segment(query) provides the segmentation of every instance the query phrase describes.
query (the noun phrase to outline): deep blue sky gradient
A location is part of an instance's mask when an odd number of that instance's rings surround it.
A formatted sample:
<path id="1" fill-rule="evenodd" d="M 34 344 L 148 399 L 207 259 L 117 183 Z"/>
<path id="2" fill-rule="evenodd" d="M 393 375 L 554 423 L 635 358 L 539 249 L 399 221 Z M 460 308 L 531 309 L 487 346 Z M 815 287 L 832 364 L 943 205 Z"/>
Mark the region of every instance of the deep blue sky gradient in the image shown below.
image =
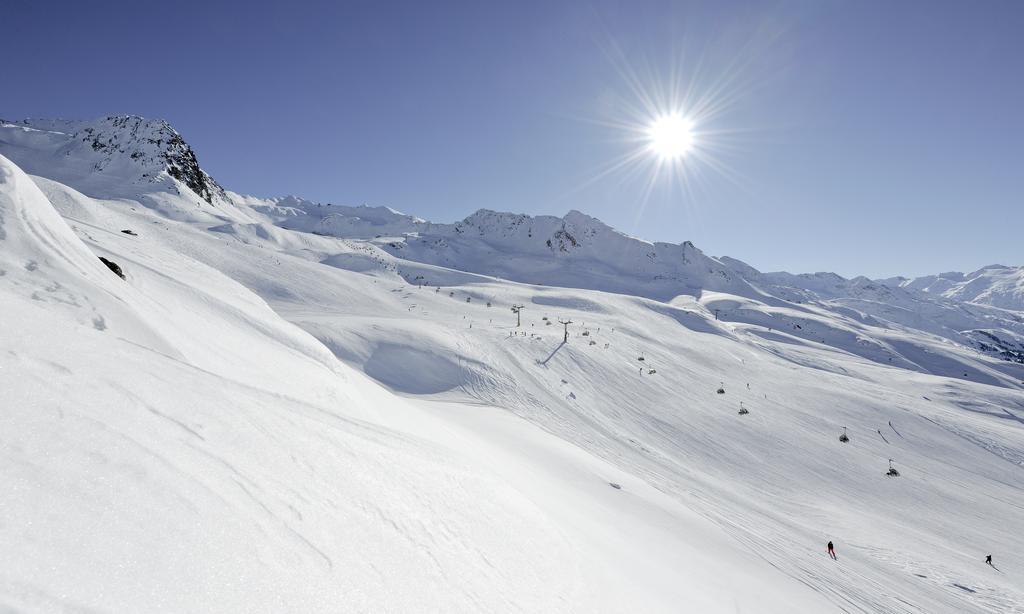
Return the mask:
<path id="1" fill-rule="evenodd" d="M 738 257 L 763 270 L 832 271 L 876 277 L 974 269 L 995 262 L 1024 265 L 1024 3 L 931 1 L 621 2 L 144 2 L 0 0 L 0 117 L 91 117 L 121 112 L 168 119 L 193 146 L 203 166 L 230 190 L 266 196 L 292 194 L 329 202 L 383 204 L 436 221 L 455 221 L 479 208 L 562 215 L 573 207 L 647 240 L 692 241 L 710 254 Z M 629 65 L 649 88 L 676 79 L 700 93 L 728 76 L 720 113 L 702 129 L 721 135 L 707 140 L 726 172 L 701 172 L 695 189 L 685 192 L 663 180 L 644 198 L 644 168 L 592 178 L 631 147 L 605 122 L 628 119 L 624 109 L 635 102 L 620 67 Z"/>

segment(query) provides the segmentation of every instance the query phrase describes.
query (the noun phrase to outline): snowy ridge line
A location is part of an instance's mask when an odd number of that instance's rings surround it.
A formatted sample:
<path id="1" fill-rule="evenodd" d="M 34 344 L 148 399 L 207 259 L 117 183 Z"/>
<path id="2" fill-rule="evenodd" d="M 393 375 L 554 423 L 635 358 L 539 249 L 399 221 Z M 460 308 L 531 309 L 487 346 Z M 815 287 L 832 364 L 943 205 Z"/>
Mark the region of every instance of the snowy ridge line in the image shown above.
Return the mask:
<path id="1" fill-rule="evenodd" d="M 147 182 L 131 158 L 92 168 L 97 151 L 67 142 L 67 132 L 2 126 L 0 141 L 0 309 L 15 326 L 0 331 L 0 385 L 8 402 L 0 416 L 0 468 L 16 497 L 2 498 L 0 610 L 424 611 L 675 612 L 682 606 L 699 612 L 1024 612 L 1024 533 L 1020 529 L 1024 436 L 1024 366 L 971 343 L 1017 340 L 1021 313 L 880 282 L 771 274 L 682 245 L 650 244 L 618 233 L 582 214 L 537 218 L 483 211 L 466 224 L 436 225 L 389 210 L 226 195 L 208 202 L 173 175 Z M 119 265 L 123 280 L 98 261 L 100 255 Z M 834 541 L 838 561 L 824 551 Z"/>

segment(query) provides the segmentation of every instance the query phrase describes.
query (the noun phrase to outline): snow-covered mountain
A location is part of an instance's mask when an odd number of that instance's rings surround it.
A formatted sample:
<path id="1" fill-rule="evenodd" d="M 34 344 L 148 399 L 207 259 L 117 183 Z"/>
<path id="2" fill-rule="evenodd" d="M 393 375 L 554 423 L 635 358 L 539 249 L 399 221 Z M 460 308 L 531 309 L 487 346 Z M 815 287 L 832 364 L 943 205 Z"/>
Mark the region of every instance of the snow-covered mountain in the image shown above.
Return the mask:
<path id="1" fill-rule="evenodd" d="M 1024 612 L 1024 312 L 979 292 L 826 274 L 764 273 L 736 259 L 709 257 L 691 244 L 650 243 L 618 232 L 584 213 L 535 217 L 482 210 L 452 225 L 433 223 L 388 209 L 247 196 L 223 190 L 199 166 L 196 153 L 164 122 L 114 116 L 91 123 L 38 120 L 0 124 L 0 309 L 9 325 L 0 329 L 0 471 L 10 494 L 0 498 L 0 610 L 203 611 Z M 835 541 L 840 560 L 828 560 L 823 545 Z"/>
<path id="2" fill-rule="evenodd" d="M 989 265 L 971 273 L 950 272 L 934 275 L 909 279 L 901 278 L 897 280 L 900 286 L 942 296 L 956 301 L 978 303 L 1013 310 L 1024 311 L 1024 266 Z"/>
<path id="3" fill-rule="evenodd" d="M 138 192 L 140 184 L 158 184 L 167 177 L 177 180 L 206 202 L 212 204 L 215 198 L 224 198 L 224 190 L 199 166 L 194 151 L 166 121 L 150 120 L 136 116 L 109 116 L 92 121 L 77 121 L 46 119 L 27 119 L 16 122 L 4 122 L 4 146 L 11 155 L 18 156 L 27 171 L 45 170 L 57 173 L 68 182 L 87 187 L 97 175 L 104 178 L 98 182 L 103 190 L 128 188 L 132 194 Z M 108 178 L 120 179 L 119 185 Z"/>
<path id="4" fill-rule="evenodd" d="M 482 209 L 459 222 L 448 224 L 431 223 L 384 207 L 355 207 L 310 202 L 292 196 L 277 201 L 238 197 L 282 227 L 334 237 L 375 241 L 380 248 L 402 259 L 441 266 L 518 281 L 548 285 L 596 289 L 668 300 L 681 294 L 699 296 L 702 289 L 753 293 L 745 282 L 716 260 L 705 255 L 690 242 L 680 244 L 652 243 L 622 234 L 594 218 L 573 210 L 563 217 L 503 213 Z"/>
<path id="5" fill-rule="evenodd" d="M 794 303 L 826 309 L 839 318 L 851 315 L 860 320 L 870 316 L 872 324 L 899 327 L 940 337 L 1008 361 L 1023 362 L 1021 338 L 1024 311 L 994 307 L 983 302 L 963 301 L 953 297 L 927 292 L 906 283 L 902 278 L 895 280 L 870 280 L 862 276 L 850 280 L 833 273 L 793 274 L 784 272 L 762 273 L 750 266 L 734 259 L 722 258 L 725 262 L 761 291 Z"/>
<path id="6" fill-rule="evenodd" d="M 368 242 L 401 261 L 419 263 L 538 285 L 591 289 L 668 301 L 684 295 L 700 300 L 711 292 L 742 297 L 763 306 L 793 311 L 792 322 L 797 322 L 809 308 L 828 313 L 822 325 L 831 332 L 814 337 L 825 344 L 837 334 L 840 345 L 862 334 L 838 330 L 851 315 L 859 322 L 872 315 L 877 325 L 913 328 L 1007 360 L 1022 362 L 1020 338 L 1024 333 L 1024 316 L 1019 310 L 993 309 L 991 304 L 959 300 L 956 296 L 936 295 L 903 283 L 889 284 L 862 277 L 847 279 L 833 273 L 797 274 L 763 273 L 737 259 L 709 257 L 688 241 L 679 244 L 653 243 L 625 235 L 576 210 L 563 217 L 522 215 L 481 210 L 454 224 L 434 224 L 387 209 L 356 208 L 303 202 L 297 208 L 291 198 L 282 207 L 260 209 L 283 227 Z M 407 265 L 408 281 L 419 284 L 445 283 Z M 726 308 L 718 310 L 720 317 L 730 319 L 761 316 Z M 892 362 L 894 351 L 869 352 L 871 358 Z"/>

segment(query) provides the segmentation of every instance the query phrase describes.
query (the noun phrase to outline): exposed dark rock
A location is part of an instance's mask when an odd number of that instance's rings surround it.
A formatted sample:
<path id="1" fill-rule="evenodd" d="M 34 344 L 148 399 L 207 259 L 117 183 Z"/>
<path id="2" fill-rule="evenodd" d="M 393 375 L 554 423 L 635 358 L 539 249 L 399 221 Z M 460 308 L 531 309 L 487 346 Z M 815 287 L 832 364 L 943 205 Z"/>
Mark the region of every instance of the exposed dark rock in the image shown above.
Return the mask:
<path id="1" fill-rule="evenodd" d="M 109 116 L 81 128 L 75 133 L 75 137 L 88 145 L 94 151 L 105 156 L 95 163 L 95 170 L 102 171 L 120 156 L 125 156 L 146 170 L 165 170 L 169 175 L 187 186 L 210 205 L 216 197 L 224 197 L 224 190 L 199 165 L 194 152 L 181 136 L 164 120 L 150 120 L 136 116 Z M 144 172 L 141 176 L 147 178 L 153 177 L 150 172 Z"/>
<path id="2" fill-rule="evenodd" d="M 977 330 L 975 331 L 966 331 L 968 335 L 973 335 L 972 340 L 979 350 L 1007 361 L 1024 364 L 1024 348 L 1015 343 L 1010 339 L 1004 339 L 999 337 L 992 332 L 983 330 Z"/>
<path id="3" fill-rule="evenodd" d="M 167 146 L 162 154 L 167 166 L 167 171 L 171 176 L 185 184 L 197 194 L 211 204 L 215 193 L 224 191 L 199 166 L 193 149 L 175 132 L 167 142 Z"/>
<path id="4" fill-rule="evenodd" d="M 117 275 L 122 279 L 125 279 L 125 275 L 123 274 L 122 270 L 119 265 L 112 261 L 100 256 L 99 258 L 111 271 Z"/>

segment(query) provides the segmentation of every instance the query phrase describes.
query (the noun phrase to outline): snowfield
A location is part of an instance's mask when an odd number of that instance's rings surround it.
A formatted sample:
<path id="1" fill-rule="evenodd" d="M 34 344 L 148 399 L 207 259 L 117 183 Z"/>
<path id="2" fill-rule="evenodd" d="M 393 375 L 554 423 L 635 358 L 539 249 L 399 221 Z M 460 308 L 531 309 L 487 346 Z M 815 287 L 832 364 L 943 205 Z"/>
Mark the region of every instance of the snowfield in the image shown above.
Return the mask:
<path id="1" fill-rule="evenodd" d="M 0 124 L 0 473 L 0 611 L 687 612 L 1024 612 L 1024 309 L 1021 268 L 1000 267 L 914 280 L 764 273 L 735 259 L 709 257 L 691 244 L 650 243 L 619 233 L 585 214 L 532 217 L 483 210 L 456 224 L 436 224 L 388 209 L 244 196 L 224 190 L 195 163 L 196 155 L 168 124 L 129 116 L 90 121 L 32 120 Z M 99 256 L 120 266 L 122 280 Z M 839 560 L 824 552 L 831 539 Z"/>

